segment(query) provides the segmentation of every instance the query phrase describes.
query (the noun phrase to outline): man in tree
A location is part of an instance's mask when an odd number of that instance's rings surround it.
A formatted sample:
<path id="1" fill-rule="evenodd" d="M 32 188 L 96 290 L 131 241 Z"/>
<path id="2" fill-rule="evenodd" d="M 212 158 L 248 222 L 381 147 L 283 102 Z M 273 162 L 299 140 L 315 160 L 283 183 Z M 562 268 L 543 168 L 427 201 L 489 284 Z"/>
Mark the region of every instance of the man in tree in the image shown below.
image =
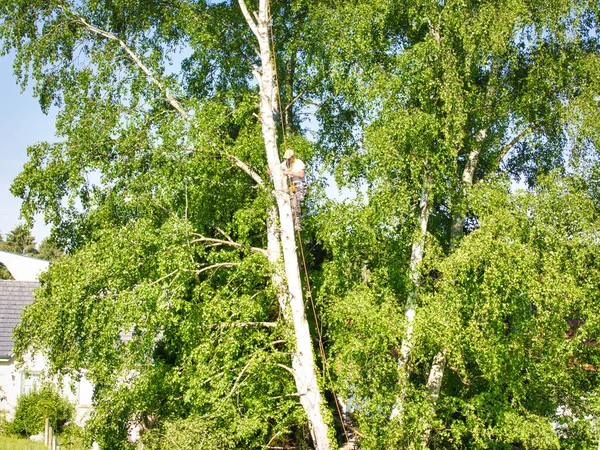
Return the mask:
<path id="1" fill-rule="evenodd" d="M 284 157 L 285 161 L 282 163 L 282 167 L 284 175 L 291 179 L 290 190 L 290 195 L 293 213 L 294 215 L 294 223 L 296 231 L 301 231 L 300 217 L 300 205 L 306 194 L 307 184 L 306 186 L 305 167 L 304 162 L 295 156 L 294 151 L 290 149 L 285 152 Z"/>

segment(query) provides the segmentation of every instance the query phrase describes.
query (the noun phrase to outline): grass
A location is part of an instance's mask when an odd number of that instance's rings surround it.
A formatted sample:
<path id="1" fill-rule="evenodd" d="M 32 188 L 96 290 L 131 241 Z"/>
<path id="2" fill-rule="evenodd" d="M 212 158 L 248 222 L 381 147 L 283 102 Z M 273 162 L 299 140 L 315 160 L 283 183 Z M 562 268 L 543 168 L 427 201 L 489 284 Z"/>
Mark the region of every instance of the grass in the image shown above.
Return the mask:
<path id="1" fill-rule="evenodd" d="M 0 435 L 0 449 L 5 450 L 46 450 L 46 447 L 41 443 L 32 441 L 28 439 L 22 438 L 17 438 Z M 67 449 L 80 450 L 84 447 L 78 442 L 71 446 L 65 445 L 61 445 L 61 449 Z M 59 445 L 60 443 L 60 437 L 59 439 Z"/>
<path id="2" fill-rule="evenodd" d="M 7 450 L 46 450 L 46 447 L 41 443 L 35 442 L 28 439 L 22 439 L 3 436 L 0 435 L 0 449 Z"/>

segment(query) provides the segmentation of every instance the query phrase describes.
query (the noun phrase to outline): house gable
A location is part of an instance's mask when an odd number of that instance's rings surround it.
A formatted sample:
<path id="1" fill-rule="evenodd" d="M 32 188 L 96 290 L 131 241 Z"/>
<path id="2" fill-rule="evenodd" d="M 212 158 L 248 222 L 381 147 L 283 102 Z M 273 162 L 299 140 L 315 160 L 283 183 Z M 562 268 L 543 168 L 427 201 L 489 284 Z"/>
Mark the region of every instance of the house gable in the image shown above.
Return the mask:
<path id="1" fill-rule="evenodd" d="M 0 361 L 7 361 L 11 359 L 13 352 L 14 343 L 12 337 L 12 332 L 14 328 L 19 322 L 24 307 L 34 302 L 33 290 L 39 286 L 39 282 L 6 280 L 0 280 Z"/>

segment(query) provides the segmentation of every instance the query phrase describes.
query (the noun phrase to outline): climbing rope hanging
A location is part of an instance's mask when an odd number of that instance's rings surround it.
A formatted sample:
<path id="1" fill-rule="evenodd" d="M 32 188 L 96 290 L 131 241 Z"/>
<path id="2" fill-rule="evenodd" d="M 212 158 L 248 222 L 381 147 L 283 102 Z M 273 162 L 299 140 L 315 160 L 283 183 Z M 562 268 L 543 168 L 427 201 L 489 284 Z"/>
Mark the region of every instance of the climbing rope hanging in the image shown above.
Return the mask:
<path id="1" fill-rule="evenodd" d="M 344 417 L 341 411 L 337 396 L 329 368 L 323 343 L 322 330 L 312 294 L 312 290 L 309 278 L 300 230 L 297 230 L 298 247 L 300 248 L 306 283 L 306 294 L 310 301 L 312 311 L 317 332 L 319 351 L 322 360 L 323 370 L 323 377 L 329 385 L 340 420 L 344 435 L 348 444 L 351 441 L 344 422 Z M 271 48 L 271 53 L 273 62 L 275 87 L 277 95 L 278 107 L 282 132 L 282 137 L 284 148 L 287 148 L 286 132 L 283 119 L 284 113 L 282 105 L 278 76 L 272 19 L 269 25 Z M 295 188 L 294 183 L 290 183 L 290 194 Z M 269 14 L 271 18 L 270 9 L 270 2 L 268 2 Z M 293 214 L 299 214 L 299 211 L 293 211 Z"/>

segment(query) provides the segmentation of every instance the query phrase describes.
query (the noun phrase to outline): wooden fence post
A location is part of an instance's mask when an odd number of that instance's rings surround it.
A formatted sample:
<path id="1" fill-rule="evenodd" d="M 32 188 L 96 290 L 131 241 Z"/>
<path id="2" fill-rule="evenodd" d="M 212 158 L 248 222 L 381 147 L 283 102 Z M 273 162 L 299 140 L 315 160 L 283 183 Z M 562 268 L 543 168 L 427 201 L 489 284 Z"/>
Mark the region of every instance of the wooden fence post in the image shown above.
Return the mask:
<path id="1" fill-rule="evenodd" d="M 52 444 L 54 437 L 54 435 L 53 430 L 51 426 L 49 426 L 48 440 L 47 445 L 48 450 L 52 450 Z"/>
<path id="2" fill-rule="evenodd" d="M 47 448 L 48 444 L 49 428 L 49 419 L 47 418 L 45 419 L 44 438 L 44 444 Z"/>

